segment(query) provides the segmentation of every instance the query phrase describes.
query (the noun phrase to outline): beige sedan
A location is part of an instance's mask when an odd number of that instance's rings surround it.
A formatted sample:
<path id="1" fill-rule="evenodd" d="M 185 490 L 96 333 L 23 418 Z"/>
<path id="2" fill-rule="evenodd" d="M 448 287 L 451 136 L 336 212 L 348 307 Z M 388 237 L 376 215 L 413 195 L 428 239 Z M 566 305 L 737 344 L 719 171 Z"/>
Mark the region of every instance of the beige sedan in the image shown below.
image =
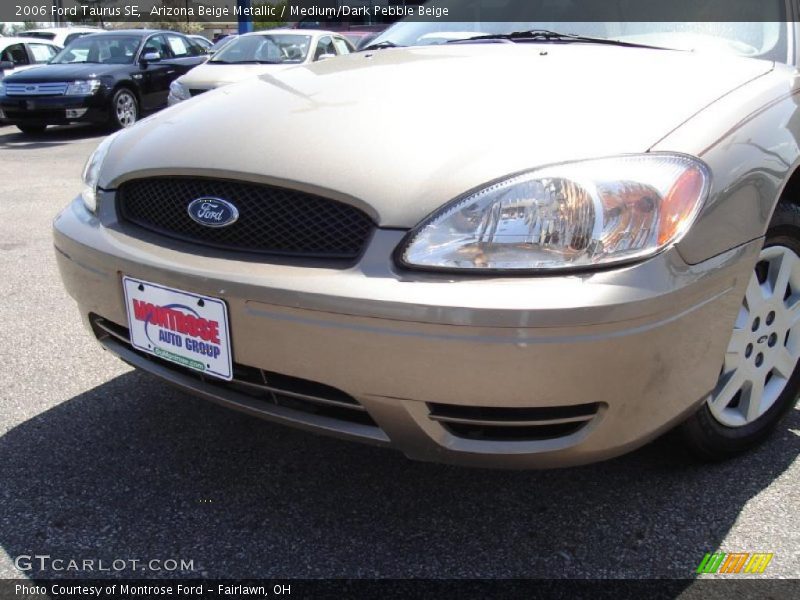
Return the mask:
<path id="1" fill-rule="evenodd" d="M 344 55 L 354 51 L 353 45 L 344 37 L 334 32 L 317 30 L 274 29 L 242 35 L 222 49 L 207 62 L 172 82 L 168 99 L 170 106 L 209 90 L 262 74 L 275 73 L 290 67 Z"/>
<path id="2" fill-rule="evenodd" d="M 102 143 L 84 170 L 84 191 L 54 222 L 60 273 L 90 330 L 104 348 L 131 364 L 194 394 L 271 421 L 396 449 L 415 459 L 501 467 L 552 467 L 602 460 L 632 450 L 676 426 L 697 455 L 713 460 L 733 456 L 761 442 L 793 407 L 800 387 L 800 80 L 794 44 L 800 24 L 775 22 L 693 23 L 631 22 L 547 25 L 475 23 L 435 24 L 408 21 L 393 25 L 365 51 L 249 79 L 165 110 Z"/>

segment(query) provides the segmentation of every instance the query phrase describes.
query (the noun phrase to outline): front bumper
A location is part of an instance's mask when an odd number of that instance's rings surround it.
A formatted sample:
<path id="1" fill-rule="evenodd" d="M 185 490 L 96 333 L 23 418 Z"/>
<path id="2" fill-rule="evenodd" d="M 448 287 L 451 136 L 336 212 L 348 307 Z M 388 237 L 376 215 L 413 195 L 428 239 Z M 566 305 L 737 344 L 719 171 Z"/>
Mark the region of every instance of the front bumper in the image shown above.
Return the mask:
<path id="1" fill-rule="evenodd" d="M 378 229 L 361 261 L 349 268 L 316 268 L 271 263 L 162 238 L 117 222 L 111 193 L 102 200 L 100 219 L 87 212 L 78 198 L 54 221 L 57 261 L 66 287 L 104 347 L 130 362 L 198 395 L 268 419 L 334 435 L 398 448 L 411 458 L 480 466 L 507 467 L 554 467 L 592 462 L 624 453 L 656 437 L 695 410 L 715 384 L 733 323 L 762 243 L 759 239 L 698 265 L 686 265 L 674 248 L 640 264 L 595 273 L 531 278 L 482 278 L 397 272 L 390 257 L 403 232 Z M 204 380 L 187 371 L 136 353 L 125 343 L 126 318 L 121 280 L 123 274 L 226 300 L 228 305 L 237 381 L 231 384 Z M 307 400 L 323 403 L 352 398 L 353 413 L 309 409 Z"/>
<path id="2" fill-rule="evenodd" d="M 5 114 L 5 120 L 11 124 L 50 125 L 66 124 L 76 122 L 83 122 L 101 124 L 108 121 L 109 113 L 106 95 L 102 89 L 95 94 L 91 96 L 0 96 L 0 108 Z M 68 116 L 67 111 L 79 111 L 78 115 Z"/>

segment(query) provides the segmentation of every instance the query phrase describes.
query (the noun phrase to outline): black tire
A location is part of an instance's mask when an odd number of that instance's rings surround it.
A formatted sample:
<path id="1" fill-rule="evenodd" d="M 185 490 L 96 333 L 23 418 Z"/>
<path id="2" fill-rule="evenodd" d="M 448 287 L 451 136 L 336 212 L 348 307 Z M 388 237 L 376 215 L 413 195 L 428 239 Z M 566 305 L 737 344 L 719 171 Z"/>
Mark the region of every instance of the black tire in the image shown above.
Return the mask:
<path id="1" fill-rule="evenodd" d="M 46 128 L 46 125 L 20 124 L 17 125 L 17 127 L 22 133 L 31 135 L 36 134 L 40 134 L 44 132 Z"/>
<path id="2" fill-rule="evenodd" d="M 140 110 L 138 100 L 135 93 L 132 90 L 122 87 L 116 90 L 112 97 L 109 109 L 109 126 L 112 130 L 116 130 L 132 126 L 140 118 Z M 123 110 L 121 106 L 122 103 L 127 108 Z"/>
<path id="3" fill-rule="evenodd" d="M 790 412 L 795 405 L 800 391 L 800 368 L 796 362 L 794 369 L 784 388 L 772 406 L 753 421 L 738 427 L 726 426 L 715 417 L 706 403 L 691 417 L 680 426 L 678 430 L 689 450 L 697 459 L 708 461 L 720 461 L 736 456 L 763 442 L 777 426 L 781 419 Z M 764 249 L 776 246 L 788 248 L 800 257 L 800 206 L 781 202 L 776 209 L 766 235 Z"/>

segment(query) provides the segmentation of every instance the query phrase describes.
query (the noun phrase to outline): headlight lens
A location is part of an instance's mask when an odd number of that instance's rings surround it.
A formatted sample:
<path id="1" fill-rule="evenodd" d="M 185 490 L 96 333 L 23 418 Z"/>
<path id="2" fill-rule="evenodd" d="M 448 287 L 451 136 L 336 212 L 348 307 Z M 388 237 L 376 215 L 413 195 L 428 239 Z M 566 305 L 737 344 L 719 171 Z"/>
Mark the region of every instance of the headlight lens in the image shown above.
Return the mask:
<path id="1" fill-rule="evenodd" d="M 170 95 L 177 101 L 181 101 L 189 99 L 191 97 L 189 92 L 187 88 L 182 84 L 176 80 L 170 84 Z"/>
<path id="2" fill-rule="evenodd" d="M 101 167 L 109 149 L 114 140 L 121 132 L 117 132 L 105 138 L 99 145 L 89 158 L 84 168 L 82 176 L 83 182 L 83 188 L 81 196 L 87 209 L 93 213 L 97 212 L 97 188 Z"/>
<path id="3" fill-rule="evenodd" d="M 708 169 L 698 160 L 683 155 L 649 154 L 578 162 L 542 168 L 499 182 L 446 206 L 414 229 L 398 256 L 404 265 L 437 269 L 536 270 L 580 268 L 616 263 L 650 256 L 679 240 L 695 219 L 706 195 L 709 183 Z"/>
<path id="4" fill-rule="evenodd" d="M 99 88 L 101 84 L 100 80 L 96 79 L 91 79 L 89 80 L 80 80 L 74 81 L 69 84 L 65 93 L 67 95 L 82 95 L 86 96 L 94 94 Z"/>

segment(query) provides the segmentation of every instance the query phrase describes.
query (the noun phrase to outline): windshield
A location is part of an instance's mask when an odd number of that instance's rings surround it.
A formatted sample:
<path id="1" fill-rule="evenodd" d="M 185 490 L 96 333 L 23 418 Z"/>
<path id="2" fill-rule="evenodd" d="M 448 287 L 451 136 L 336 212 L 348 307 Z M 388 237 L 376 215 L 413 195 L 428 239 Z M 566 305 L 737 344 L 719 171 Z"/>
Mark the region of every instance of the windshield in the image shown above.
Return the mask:
<path id="1" fill-rule="evenodd" d="M 689 51 L 714 51 L 786 62 L 788 54 L 787 25 L 781 22 L 579 22 L 573 21 L 545 22 L 426 22 L 400 21 L 372 41 L 371 45 L 386 43 L 401 46 L 411 46 L 440 44 L 484 34 L 505 34 L 513 32 L 532 30 L 544 30 Z"/>
<path id="2" fill-rule="evenodd" d="M 92 35 L 81 37 L 72 42 L 52 60 L 51 64 L 99 63 L 106 64 L 128 64 L 132 63 L 142 39 L 142 37 L 101 35 L 97 36 Z"/>
<path id="3" fill-rule="evenodd" d="M 227 36 L 220 38 L 215 42 L 213 44 L 211 48 L 212 52 L 218 52 L 223 47 L 231 42 L 239 36 L 237 35 L 227 35 Z"/>
<path id="4" fill-rule="evenodd" d="M 308 54 L 312 36 L 292 34 L 266 34 L 264 35 L 251 35 L 239 37 L 218 51 L 209 62 L 213 63 L 234 64 L 259 63 L 267 64 L 296 63 L 302 63 Z"/>

